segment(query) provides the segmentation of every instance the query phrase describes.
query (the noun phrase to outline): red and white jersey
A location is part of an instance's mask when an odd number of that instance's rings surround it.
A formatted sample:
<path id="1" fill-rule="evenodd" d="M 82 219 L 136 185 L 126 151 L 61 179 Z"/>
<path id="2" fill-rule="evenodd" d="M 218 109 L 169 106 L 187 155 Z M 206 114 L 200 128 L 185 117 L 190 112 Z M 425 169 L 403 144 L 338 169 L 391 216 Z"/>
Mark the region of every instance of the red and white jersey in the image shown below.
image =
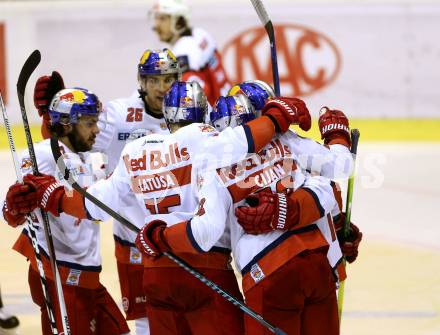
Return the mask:
<path id="1" fill-rule="evenodd" d="M 198 81 L 206 94 L 210 104 L 214 105 L 216 99 L 221 95 L 226 95 L 231 86 L 227 78 L 226 73 L 223 67 L 222 61 L 215 42 L 212 36 L 204 30 L 199 28 L 193 28 L 191 36 L 181 36 L 172 47 L 172 51 L 178 60 L 183 72 L 182 80 L 189 81 Z"/>
<path id="2" fill-rule="evenodd" d="M 186 228 L 187 239 L 197 251 L 207 251 L 219 243 L 224 247 L 231 246 L 237 267 L 244 274 L 251 273 L 245 278 L 259 276 L 255 282 L 268 275 L 304 249 L 329 245 L 328 259 L 334 270 L 341 259 L 342 255 L 335 233 L 331 213 L 338 210 L 330 179 L 320 176 L 312 176 L 303 169 L 311 166 L 314 156 L 318 155 L 320 160 L 324 159 L 325 164 L 320 164 L 322 171 L 314 171 L 333 176 L 335 172 L 332 166 L 338 165 L 341 157 L 316 142 L 301 138 L 295 132 L 289 132 L 273 139 L 271 143 L 258 153 L 247 158 L 241 162 L 228 167 L 223 167 L 202 175 L 203 182 L 199 192 L 199 209 Z M 315 208 L 310 208 L 310 213 L 302 213 L 317 218 L 313 225 L 289 231 L 274 231 L 266 234 L 256 235 L 245 234 L 235 217 L 235 208 L 245 205 L 244 199 L 251 193 L 268 187 L 275 192 L 281 192 L 287 188 L 295 190 L 302 189 L 312 195 L 315 202 Z M 320 234 L 304 242 L 300 233 L 307 233 L 314 229 L 319 230 Z M 269 263 L 269 267 L 259 265 L 259 261 L 264 258 L 263 263 Z M 351 160 L 351 156 L 345 156 L 346 162 L 349 166 Z M 301 166 L 300 155 L 305 166 Z M 275 258 L 267 261 L 267 256 Z M 299 151 L 300 156 L 295 152 Z"/>
<path id="3" fill-rule="evenodd" d="M 109 102 L 105 107 L 104 111 L 100 114 L 98 125 L 100 132 L 97 136 L 93 149 L 106 155 L 106 169 L 108 174 L 112 173 L 117 164 L 124 146 L 129 142 L 133 140 L 150 134 L 157 133 L 170 134 L 164 118 L 156 118 L 146 113 L 145 109 L 145 105 L 136 90 L 130 97 L 118 99 Z M 135 263 L 141 261 L 141 257 L 134 245 L 134 240 L 130 231 L 119 223 L 114 221 L 113 228 L 114 237 L 122 244 L 134 248 L 130 253 L 130 257 Z M 137 221 L 143 217 L 143 213 L 137 206 L 132 206 L 133 201 L 126 198 L 121 198 L 120 201 L 124 203 L 121 209 L 121 215 L 133 221 Z"/>
<path id="4" fill-rule="evenodd" d="M 169 133 L 164 117 L 156 118 L 150 115 L 145 112 L 145 105 L 136 90 L 130 97 L 117 99 L 108 102 L 103 111 L 99 117 L 98 126 L 101 132 L 97 135 L 93 150 L 101 152 L 107 156 L 107 171 L 112 172 L 116 166 L 123 148 L 127 142 L 154 133 Z"/>
<path id="5" fill-rule="evenodd" d="M 63 271 L 68 268 L 75 273 L 66 274 L 67 284 L 84 286 L 97 285 L 98 274 L 101 270 L 99 226 L 97 222 L 85 219 L 81 220 L 62 212 L 57 218 L 48 212 L 49 220 L 58 264 L 64 268 L 60 271 L 63 278 Z M 96 153 L 74 153 L 62 143 L 58 142 L 67 167 L 80 185 L 87 187 L 106 175 L 100 163 L 101 158 L 95 160 Z M 34 148 L 40 173 L 54 176 L 58 180 L 67 185 L 54 160 L 50 146 L 50 139 L 35 144 Z M 22 234 L 14 248 L 25 255 L 28 259 L 34 258 L 32 249 L 29 249 L 29 231 L 25 227 Z M 39 245 L 44 254 L 48 255 L 48 248 L 43 227 L 40 223 L 36 232 Z M 23 175 L 32 173 L 32 165 L 27 151 L 23 155 L 21 168 Z M 91 276 L 93 280 L 87 280 L 87 276 Z M 80 284 L 84 281 L 84 285 Z"/>
<path id="6" fill-rule="evenodd" d="M 290 129 L 283 137 L 286 138 L 293 152 L 297 158 L 298 165 L 304 170 L 314 175 L 320 175 L 333 180 L 338 179 L 346 179 L 348 178 L 353 167 L 353 159 L 349 149 L 345 146 L 340 144 L 328 145 L 330 146 L 323 145 L 311 139 L 300 136 L 295 131 Z"/>
<path id="7" fill-rule="evenodd" d="M 152 134 L 128 143 L 122 153 L 118 164 L 112 175 L 108 179 L 100 181 L 88 188 L 88 192 L 96 197 L 116 211 L 129 213 L 123 206 L 137 207 L 144 212 L 136 218 L 126 216 L 134 224 L 141 228 L 145 223 L 151 221 L 151 215 L 159 215 L 174 212 L 181 212 L 170 225 L 190 218 L 198 203 L 197 198 L 197 179 L 193 177 L 194 171 L 211 167 L 226 166 L 243 159 L 248 151 L 248 135 L 241 126 L 219 133 L 210 125 L 195 123 L 184 127 L 172 134 L 167 135 L 159 134 Z M 92 218 L 105 220 L 109 218 L 108 214 L 104 212 L 86 199 L 85 205 Z M 132 242 L 137 234 L 130 231 Z"/>

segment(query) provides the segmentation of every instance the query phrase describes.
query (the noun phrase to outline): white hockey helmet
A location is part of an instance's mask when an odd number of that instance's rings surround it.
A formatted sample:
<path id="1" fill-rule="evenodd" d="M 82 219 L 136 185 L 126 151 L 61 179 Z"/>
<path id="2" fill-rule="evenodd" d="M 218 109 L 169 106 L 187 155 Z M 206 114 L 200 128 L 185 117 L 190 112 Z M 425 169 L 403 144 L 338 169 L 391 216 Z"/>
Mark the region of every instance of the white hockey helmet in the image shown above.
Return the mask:
<path id="1" fill-rule="evenodd" d="M 157 14 L 170 15 L 171 19 L 171 30 L 174 35 L 178 35 L 182 32 L 189 27 L 190 17 L 190 11 L 189 7 L 184 0 L 156 0 L 153 5 L 149 11 L 149 16 L 151 20 Z M 187 27 L 184 27 L 180 29 L 176 29 L 176 23 L 181 16 L 184 19 Z"/>

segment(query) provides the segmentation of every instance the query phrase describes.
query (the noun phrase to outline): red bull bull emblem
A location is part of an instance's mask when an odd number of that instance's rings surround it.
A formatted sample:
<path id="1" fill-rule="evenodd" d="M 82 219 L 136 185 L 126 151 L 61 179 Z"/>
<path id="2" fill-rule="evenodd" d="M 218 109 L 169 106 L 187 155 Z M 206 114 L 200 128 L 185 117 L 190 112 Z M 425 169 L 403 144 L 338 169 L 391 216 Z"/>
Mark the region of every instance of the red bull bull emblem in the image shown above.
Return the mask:
<path id="1" fill-rule="evenodd" d="M 244 113 L 244 109 L 242 105 L 236 104 L 235 103 L 234 109 L 234 113 L 235 111 L 234 115 L 238 113 L 238 114 L 242 114 Z"/>
<path id="2" fill-rule="evenodd" d="M 83 103 L 86 98 L 86 97 L 85 93 L 79 90 L 72 90 L 72 91 L 62 95 L 59 98 L 60 101 L 66 101 L 76 103 Z"/>
<path id="3" fill-rule="evenodd" d="M 183 107 L 193 107 L 193 99 L 188 96 L 187 96 L 180 98 L 180 106 Z"/>
<path id="4" fill-rule="evenodd" d="M 211 132 L 215 131 L 215 128 L 210 125 L 200 125 L 199 127 L 202 132 Z"/>
<path id="5" fill-rule="evenodd" d="M 28 158 L 26 158 L 22 160 L 21 170 L 22 169 L 28 169 L 32 167 L 32 161 Z"/>

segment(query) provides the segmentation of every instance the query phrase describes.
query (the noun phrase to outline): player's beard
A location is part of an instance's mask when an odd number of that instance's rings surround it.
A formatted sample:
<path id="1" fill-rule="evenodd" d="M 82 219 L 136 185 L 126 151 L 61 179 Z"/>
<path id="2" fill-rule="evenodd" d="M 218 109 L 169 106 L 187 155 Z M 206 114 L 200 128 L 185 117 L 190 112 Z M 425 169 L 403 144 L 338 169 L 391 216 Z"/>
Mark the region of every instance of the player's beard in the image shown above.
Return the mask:
<path id="1" fill-rule="evenodd" d="M 86 152 L 91 150 L 93 145 L 95 141 L 95 135 L 92 135 L 86 139 L 85 139 L 81 136 L 77 130 L 78 129 L 74 126 L 72 130 L 67 136 L 75 152 Z"/>

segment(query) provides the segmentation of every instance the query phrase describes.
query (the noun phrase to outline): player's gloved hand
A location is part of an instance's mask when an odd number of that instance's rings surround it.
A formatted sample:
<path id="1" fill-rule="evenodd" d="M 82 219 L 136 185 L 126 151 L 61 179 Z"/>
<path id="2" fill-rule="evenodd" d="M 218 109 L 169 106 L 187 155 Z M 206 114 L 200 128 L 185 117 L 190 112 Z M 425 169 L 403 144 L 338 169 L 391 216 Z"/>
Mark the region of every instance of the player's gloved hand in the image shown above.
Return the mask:
<path id="1" fill-rule="evenodd" d="M 358 253 L 359 245 L 362 239 L 363 234 L 362 233 L 357 226 L 350 222 L 350 226 L 349 235 L 346 237 L 344 236 L 342 227 L 345 220 L 345 213 L 341 213 L 340 218 L 335 224 L 337 234 L 342 253 L 347 261 L 348 263 L 352 263 L 357 259 Z"/>
<path id="2" fill-rule="evenodd" d="M 41 132 L 43 139 L 51 138 L 50 137 L 49 127 L 50 123 L 50 117 L 48 111 L 49 106 L 52 99 L 55 94 L 59 91 L 65 88 L 64 84 L 63 79 L 59 73 L 54 70 L 50 76 L 43 76 L 38 79 L 35 86 L 34 91 L 34 104 L 38 111 L 39 115 L 43 117 L 41 128 Z"/>
<path id="3" fill-rule="evenodd" d="M 40 116 L 43 116 L 47 113 L 49 105 L 54 95 L 59 91 L 65 88 L 64 82 L 62 77 L 57 71 L 53 71 L 50 76 L 43 76 L 38 79 L 35 86 L 34 91 L 34 104 L 37 109 Z"/>
<path id="4" fill-rule="evenodd" d="M 265 115 L 271 118 L 275 125 L 276 131 L 282 133 L 286 132 L 291 124 L 298 124 L 302 130 L 306 131 L 310 129 L 311 125 L 311 118 L 310 113 L 304 101 L 298 98 L 278 97 L 267 102 L 262 110 L 262 115 Z"/>
<path id="5" fill-rule="evenodd" d="M 2 209 L 3 215 L 3 216 L 6 221 L 11 227 L 15 228 L 20 225 L 21 225 L 26 222 L 26 216 L 23 214 L 12 214 L 10 210 L 8 209 L 7 204 L 5 201 Z"/>
<path id="6" fill-rule="evenodd" d="M 60 215 L 61 207 L 61 201 L 65 193 L 64 186 L 59 182 L 52 176 L 42 174 L 37 176 L 31 174 L 27 174 L 23 179 L 24 183 L 30 186 L 36 193 L 37 202 L 38 206 L 45 211 L 49 212 L 58 217 Z"/>
<path id="7" fill-rule="evenodd" d="M 263 191 L 250 195 L 246 200 L 251 207 L 241 206 L 236 209 L 235 212 L 238 222 L 248 234 L 260 234 L 269 232 L 275 230 L 289 230 L 297 221 L 293 217 L 297 215 L 297 208 L 295 207 L 295 203 L 289 203 L 287 193 L 273 193 L 269 190 L 263 190 Z"/>
<path id="8" fill-rule="evenodd" d="M 22 184 L 18 182 L 10 186 L 6 195 L 6 199 L 5 203 L 9 214 L 15 216 L 28 214 L 38 207 L 37 193 L 28 185 Z"/>
<path id="9" fill-rule="evenodd" d="M 321 137 L 324 141 L 325 144 L 343 144 L 350 148 L 351 142 L 350 132 L 349 125 L 349 121 L 345 114 L 341 111 L 337 110 L 332 110 L 327 107 L 322 107 L 320 111 L 320 116 L 318 121 L 319 127 L 321 133 Z"/>
<path id="10" fill-rule="evenodd" d="M 142 227 L 137 236 L 135 242 L 136 245 L 139 250 L 148 257 L 155 258 L 159 256 L 164 252 L 169 251 L 169 247 L 165 241 L 163 233 L 167 225 L 164 221 L 158 220 L 153 220 Z"/>

